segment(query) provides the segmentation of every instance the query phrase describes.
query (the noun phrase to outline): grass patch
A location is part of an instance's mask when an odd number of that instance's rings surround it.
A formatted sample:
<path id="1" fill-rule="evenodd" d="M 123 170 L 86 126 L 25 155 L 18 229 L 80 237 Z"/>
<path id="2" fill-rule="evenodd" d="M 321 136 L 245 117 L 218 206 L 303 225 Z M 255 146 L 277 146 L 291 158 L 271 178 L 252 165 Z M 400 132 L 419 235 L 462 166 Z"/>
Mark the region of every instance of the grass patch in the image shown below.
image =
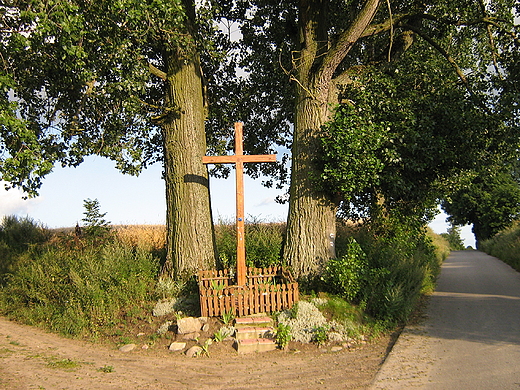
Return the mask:
<path id="1" fill-rule="evenodd" d="M 7 348 L 3 347 L 4 348 L 0 348 L 0 356 L 7 355 L 14 352 L 14 351 L 11 350 Z"/>
<path id="2" fill-rule="evenodd" d="M 59 369 L 67 371 L 72 371 L 77 369 L 81 367 L 80 363 L 70 359 L 58 359 L 54 357 L 49 357 L 51 358 L 46 358 L 47 362 L 47 366 L 54 369 Z"/>
<path id="3" fill-rule="evenodd" d="M 119 322 L 122 315 L 125 320 L 143 317 L 149 301 L 154 297 L 154 292 L 159 261 L 144 249 L 130 247 L 116 240 L 97 247 L 89 246 L 69 249 L 63 240 L 57 244 L 53 243 L 41 248 L 30 250 L 18 256 L 12 267 L 8 282 L 0 291 L 0 313 L 30 325 L 38 325 L 66 336 L 79 336 L 85 334 L 95 336 L 105 332 Z"/>
<path id="4" fill-rule="evenodd" d="M 101 367 L 96 371 L 100 372 L 109 373 L 115 372 L 115 370 L 113 366 L 109 365 L 104 365 L 106 366 Z"/>

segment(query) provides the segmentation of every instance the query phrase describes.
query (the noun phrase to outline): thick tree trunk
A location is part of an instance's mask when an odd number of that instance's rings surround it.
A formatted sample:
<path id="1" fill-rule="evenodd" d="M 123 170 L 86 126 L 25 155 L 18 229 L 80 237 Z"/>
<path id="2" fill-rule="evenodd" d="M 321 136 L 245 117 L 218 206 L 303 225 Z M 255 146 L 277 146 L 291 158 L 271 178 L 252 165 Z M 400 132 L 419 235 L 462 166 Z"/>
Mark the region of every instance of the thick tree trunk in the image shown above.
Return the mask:
<path id="1" fill-rule="evenodd" d="M 379 0 L 367 0 L 349 27 L 342 32 L 332 45 L 329 39 L 328 0 L 300 0 L 299 9 L 299 50 L 294 52 L 296 91 L 295 126 L 293 138 L 290 200 L 286 243 L 284 249 L 284 262 L 290 266 L 297 277 L 311 277 L 320 273 L 328 259 L 335 256 L 335 244 L 336 228 L 335 221 L 337 206 L 331 196 L 315 189 L 320 173 L 315 164 L 320 158 L 320 139 L 322 127 L 330 118 L 330 100 L 333 96 L 333 78 L 340 64 L 371 21 L 379 5 Z"/>
<path id="2" fill-rule="evenodd" d="M 169 55 L 168 64 L 167 106 L 174 110 L 165 118 L 163 125 L 164 136 L 166 196 L 167 204 L 167 255 L 163 273 L 178 279 L 183 279 L 195 274 L 200 269 L 209 269 L 215 266 L 216 251 L 211 213 L 207 169 L 201 161 L 206 152 L 205 123 L 206 108 L 204 104 L 203 83 L 198 55 L 194 55 L 189 58 L 178 55 Z"/>
<path id="3" fill-rule="evenodd" d="M 326 52 L 327 23 L 327 13 L 328 5 L 326 0 L 302 0 L 300 6 L 299 37 L 301 49 L 297 60 L 295 122 L 293 137 L 290 197 L 286 243 L 284 249 L 284 262 L 290 266 L 296 277 L 313 277 L 319 273 L 329 258 L 335 256 L 335 221 L 336 207 L 328 195 L 316 190 L 316 181 L 320 174 L 316 165 L 316 159 L 319 155 L 321 127 L 329 117 L 329 110 L 327 102 L 329 83 L 324 83 L 316 77 L 317 64 L 316 60 Z"/>
<path id="4" fill-rule="evenodd" d="M 293 138 L 290 198 L 286 245 L 284 251 L 284 262 L 290 266 L 297 277 L 312 277 L 319 273 L 329 258 L 335 257 L 335 244 L 336 227 L 335 223 L 336 207 L 330 196 L 322 192 L 316 191 L 316 180 L 319 173 L 314 163 L 320 149 L 319 142 L 319 135 L 321 128 L 327 117 L 328 109 L 327 105 L 322 103 L 300 91 L 299 97 L 296 109 L 296 120 Z"/>

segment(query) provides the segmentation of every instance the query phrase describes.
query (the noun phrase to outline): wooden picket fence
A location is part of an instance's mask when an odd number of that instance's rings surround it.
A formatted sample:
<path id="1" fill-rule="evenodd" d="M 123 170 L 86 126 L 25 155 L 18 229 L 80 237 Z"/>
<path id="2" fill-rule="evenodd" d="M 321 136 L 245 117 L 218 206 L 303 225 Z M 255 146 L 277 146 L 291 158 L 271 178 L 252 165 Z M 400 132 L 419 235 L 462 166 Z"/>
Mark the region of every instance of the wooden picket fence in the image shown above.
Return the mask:
<path id="1" fill-rule="evenodd" d="M 236 316 L 246 316 L 259 313 L 279 311 L 291 308 L 299 300 L 299 292 L 298 283 L 294 282 L 291 276 L 281 267 L 254 268 L 248 267 L 246 275 L 246 285 L 242 286 L 233 285 L 233 279 L 228 270 L 214 271 L 199 271 L 198 278 L 201 313 L 202 317 L 220 316 L 225 313 L 232 313 Z"/>

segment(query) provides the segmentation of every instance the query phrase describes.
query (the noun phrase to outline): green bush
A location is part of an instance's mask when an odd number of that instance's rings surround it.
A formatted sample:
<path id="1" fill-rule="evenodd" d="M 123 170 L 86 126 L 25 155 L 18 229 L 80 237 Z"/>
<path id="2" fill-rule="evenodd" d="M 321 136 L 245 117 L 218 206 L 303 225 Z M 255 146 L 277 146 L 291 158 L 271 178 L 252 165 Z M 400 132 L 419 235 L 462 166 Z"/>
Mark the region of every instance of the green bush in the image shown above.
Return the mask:
<path id="1" fill-rule="evenodd" d="M 340 257 L 329 261 L 323 274 L 324 287 L 327 291 L 342 296 L 354 303 L 358 304 L 377 320 L 388 322 L 404 321 L 413 310 L 421 293 L 432 291 L 441 263 L 447 255 L 444 244 L 442 251 L 438 255 L 429 233 L 422 227 L 418 227 L 410 221 L 389 216 L 382 221 L 367 223 L 356 228 L 338 229 L 338 240 L 342 243 L 338 250 Z M 357 241 L 346 239 L 339 234 L 352 234 Z"/>
<path id="2" fill-rule="evenodd" d="M 17 256 L 30 248 L 35 248 L 37 245 L 45 242 L 50 238 L 51 234 L 49 230 L 39 223 L 35 222 L 31 217 L 19 218 L 16 216 L 4 216 L 0 225 L 0 286 L 4 285 L 6 280 L 7 275 L 11 270 L 13 264 Z"/>
<path id="3" fill-rule="evenodd" d="M 351 238 L 350 242 L 346 245 L 346 254 L 340 257 L 330 259 L 327 264 L 323 273 L 322 280 L 325 284 L 329 292 L 340 295 L 350 300 L 354 300 L 367 282 L 368 268 L 367 256 L 355 239 Z"/>
<path id="4" fill-rule="evenodd" d="M 520 272 L 520 223 L 516 222 L 513 226 L 499 233 L 492 238 L 481 242 L 479 249 L 493 256 L 498 258 L 508 264 L 515 269 Z"/>
<path id="5" fill-rule="evenodd" d="M 4 216 L 0 225 L 0 241 L 12 252 L 19 253 L 25 251 L 32 245 L 42 243 L 50 238 L 50 233 L 48 229 L 28 216 L 23 218 L 12 215 L 10 216 Z"/>
<path id="6" fill-rule="evenodd" d="M 424 228 L 418 228 L 408 225 L 403 221 L 389 219 L 385 225 L 383 230 L 374 235 L 367 236 L 368 249 L 369 275 L 365 290 L 360 295 L 360 299 L 368 312 L 376 318 L 387 321 L 405 321 L 413 310 L 420 295 L 424 288 L 434 282 L 440 268 L 440 261 L 436 256 L 434 247 Z"/>

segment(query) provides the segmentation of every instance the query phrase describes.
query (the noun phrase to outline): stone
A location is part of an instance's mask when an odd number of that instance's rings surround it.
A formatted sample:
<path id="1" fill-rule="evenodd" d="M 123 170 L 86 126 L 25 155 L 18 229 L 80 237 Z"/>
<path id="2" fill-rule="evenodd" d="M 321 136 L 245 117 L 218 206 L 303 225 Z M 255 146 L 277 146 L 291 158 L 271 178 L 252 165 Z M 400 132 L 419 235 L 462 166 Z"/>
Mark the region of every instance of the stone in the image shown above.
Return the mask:
<path id="1" fill-rule="evenodd" d="M 169 349 L 171 351 L 178 351 L 182 350 L 186 347 L 186 343 L 184 342 L 174 342 L 170 344 Z"/>
<path id="2" fill-rule="evenodd" d="M 200 338 L 201 334 L 198 332 L 194 332 L 190 333 L 182 334 L 182 339 L 185 340 L 192 340 L 196 341 Z"/>
<path id="3" fill-rule="evenodd" d="M 202 327 L 202 331 L 207 332 L 208 332 L 210 327 L 208 323 L 205 323 Z"/>
<path id="4" fill-rule="evenodd" d="M 201 330 L 202 326 L 202 324 L 198 318 L 190 317 L 185 317 L 187 318 L 182 318 L 177 320 L 177 326 L 178 328 L 177 333 L 180 334 L 185 334 L 197 332 Z"/>
<path id="5" fill-rule="evenodd" d="M 149 349 L 149 345 L 147 344 L 143 344 L 141 348 L 144 350 L 145 350 Z"/>
<path id="6" fill-rule="evenodd" d="M 119 349 L 119 351 L 124 352 L 124 353 L 129 352 L 135 349 L 136 348 L 136 344 L 128 344 L 121 346 Z"/>
<path id="7" fill-rule="evenodd" d="M 331 348 L 331 352 L 338 352 L 342 350 L 344 348 L 340 346 L 334 346 L 332 347 Z"/>
<path id="8" fill-rule="evenodd" d="M 202 347 L 198 346 L 194 346 L 190 348 L 185 352 L 185 353 L 187 357 L 195 357 L 199 356 L 202 352 L 203 351 Z"/>
<path id="9" fill-rule="evenodd" d="M 234 346 L 238 353 L 263 352 L 271 351 L 276 349 L 276 344 L 273 340 L 260 338 L 258 339 L 236 340 Z"/>

